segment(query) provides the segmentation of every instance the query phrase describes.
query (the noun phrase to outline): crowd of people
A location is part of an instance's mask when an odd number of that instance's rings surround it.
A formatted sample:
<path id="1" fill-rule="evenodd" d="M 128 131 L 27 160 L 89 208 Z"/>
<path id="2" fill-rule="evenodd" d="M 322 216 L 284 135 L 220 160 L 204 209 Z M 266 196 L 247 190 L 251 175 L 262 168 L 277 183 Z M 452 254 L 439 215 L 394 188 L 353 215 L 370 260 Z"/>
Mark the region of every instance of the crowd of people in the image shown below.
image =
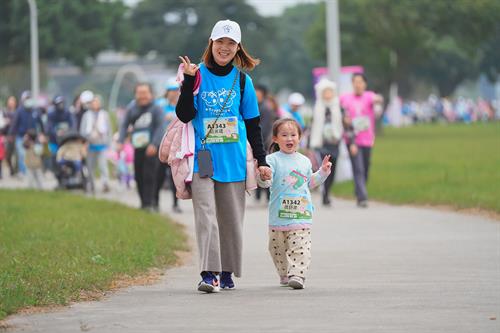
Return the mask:
<path id="1" fill-rule="evenodd" d="M 162 96 L 154 98 L 152 87 L 148 84 L 138 84 L 135 90 L 135 98 L 127 107 L 124 119 L 118 119 L 120 127 L 117 131 L 113 129 L 112 116 L 102 106 L 102 97 L 88 90 L 80 92 L 70 106 L 62 95 L 55 95 L 49 105 L 36 105 L 29 91 L 23 92 L 19 100 L 14 96 L 8 97 L 5 107 L 0 109 L 0 178 L 8 175 L 26 179 L 31 187 L 37 189 L 44 188 L 44 176 L 51 172 L 57 180 L 57 189 L 68 189 L 79 187 L 94 193 L 98 177 L 102 186 L 99 190 L 106 192 L 111 191 L 110 170 L 124 186 L 129 188 L 135 182 L 141 200 L 142 208 L 152 211 L 158 211 L 159 192 L 162 187 L 168 187 L 169 171 L 168 167 L 159 163 L 156 154 L 161 137 L 169 123 L 175 116 L 175 107 L 179 94 L 179 84 L 169 81 Z M 181 212 L 175 197 L 173 208 L 175 212 Z M 80 182 L 74 183 L 79 175 Z M 7 170 L 1 168 L 5 164 Z"/>
<path id="2" fill-rule="evenodd" d="M 432 93 L 425 101 L 417 101 L 409 100 L 403 102 L 399 100 L 388 106 L 386 114 L 384 117 L 384 122 L 389 125 L 400 126 L 405 126 L 422 123 L 433 123 L 437 122 L 452 123 L 469 123 L 491 121 L 500 119 L 500 101 L 496 100 L 488 101 L 480 97 L 476 100 L 459 96 L 453 99 L 445 97 L 441 98 Z"/>

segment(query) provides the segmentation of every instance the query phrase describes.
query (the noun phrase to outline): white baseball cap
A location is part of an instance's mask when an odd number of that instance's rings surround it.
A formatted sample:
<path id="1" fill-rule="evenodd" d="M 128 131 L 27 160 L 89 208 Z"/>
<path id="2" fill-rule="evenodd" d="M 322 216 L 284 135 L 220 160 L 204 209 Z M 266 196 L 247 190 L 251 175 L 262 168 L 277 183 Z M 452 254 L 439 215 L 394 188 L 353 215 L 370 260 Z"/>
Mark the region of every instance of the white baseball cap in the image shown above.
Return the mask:
<path id="1" fill-rule="evenodd" d="M 289 104 L 292 105 L 300 106 L 304 104 L 305 100 L 304 96 L 296 91 L 289 96 L 288 101 Z"/>
<path id="2" fill-rule="evenodd" d="M 84 104 L 89 103 L 94 99 L 94 95 L 91 90 L 86 90 L 82 92 L 80 96 L 80 102 Z"/>
<path id="3" fill-rule="evenodd" d="M 221 20 L 216 23 L 213 28 L 211 34 L 210 39 L 214 41 L 223 37 L 227 37 L 233 40 L 238 43 L 242 42 L 241 41 L 241 32 L 239 24 L 233 21 L 229 20 Z"/>

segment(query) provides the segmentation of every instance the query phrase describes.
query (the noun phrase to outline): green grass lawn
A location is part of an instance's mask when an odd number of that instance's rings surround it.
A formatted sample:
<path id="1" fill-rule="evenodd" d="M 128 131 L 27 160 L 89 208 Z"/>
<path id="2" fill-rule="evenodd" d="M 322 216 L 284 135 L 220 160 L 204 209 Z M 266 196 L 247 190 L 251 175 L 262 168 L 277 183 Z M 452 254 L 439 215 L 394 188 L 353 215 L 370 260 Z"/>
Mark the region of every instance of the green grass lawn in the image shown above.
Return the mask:
<path id="1" fill-rule="evenodd" d="M 181 227 L 167 221 L 165 217 L 144 212 L 111 202 L 91 199 L 66 193 L 0 190 L 0 319 L 22 308 L 29 306 L 64 304 L 78 299 L 80 291 L 102 291 L 109 288 L 113 280 L 125 274 L 131 276 L 143 273 L 152 267 L 163 267 L 176 261 L 174 250 L 185 249 L 185 238 Z"/>
<path id="2" fill-rule="evenodd" d="M 378 137 L 373 152 L 368 190 L 370 198 L 398 204 L 409 203 L 439 205 L 447 205 L 457 208 L 478 208 L 500 213 L 500 122 L 494 123 L 482 123 L 469 125 L 459 124 L 448 125 L 432 124 L 399 129 L 385 128 L 383 134 Z M 352 181 L 334 185 L 333 193 L 346 197 L 353 197 L 353 186 Z"/>

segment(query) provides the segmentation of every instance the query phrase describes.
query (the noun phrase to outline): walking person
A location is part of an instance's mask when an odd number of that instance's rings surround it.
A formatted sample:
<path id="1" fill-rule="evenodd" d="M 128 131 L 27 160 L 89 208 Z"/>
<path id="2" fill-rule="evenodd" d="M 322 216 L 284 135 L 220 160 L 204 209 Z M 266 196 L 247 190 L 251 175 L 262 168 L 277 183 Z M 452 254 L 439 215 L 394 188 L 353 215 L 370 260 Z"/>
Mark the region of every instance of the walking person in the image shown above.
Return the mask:
<path id="1" fill-rule="evenodd" d="M 163 123 L 163 112 L 158 106 L 154 104 L 153 91 L 151 85 L 147 83 L 138 83 L 135 88 L 135 100 L 128 107 L 123 121 L 120 127 L 119 137 L 117 147 L 118 152 L 121 152 L 124 143 L 130 126 L 131 130 L 131 141 L 134 148 L 134 175 L 141 204 L 142 209 L 152 212 L 158 211 L 159 209 L 155 194 L 158 190 L 157 183 L 157 178 L 159 161 L 157 156 L 158 148 L 162 138 L 164 126 Z"/>
<path id="2" fill-rule="evenodd" d="M 49 111 L 48 116 L 47 125 L 48 147 L 51 154 L 53 171 L 57 178 L 59 173 L 58 170 L 56 158 L 59 145 L 59 141 L 63 136 L 71 131 L 76 130 L 74 117 L 68 109 L 67 109 L 64 97 L 60 95 L 56 95 L 53 99 L 52 104 L 52 109 Z"/>
<path id="3" fill-rule="evenodd" d="M 80 97 L 75 98 L 72 109 L 74 115 L 76 128 L 79 129 L 81 128 L 81 124 L 84 114 L 89 110 L 90 106 L 90 105 L 94 99 L 94 94 L 93 92 L 89 90 L 85 90 L 78 96 Z"/>
<path id="4" fill-rule="evenodd" d="M 17 166 L 15 148 L 15 141 L 11 139 L 9 141 L 9 135 L 10 129 L 14 121 L 15 116 L 17 107 L 17 100 L 15 96 L 9 96 L 7 100 L 5 109 L 1 111 L 2 115 L 1 116 L 3 119 L 3 125 L 0 125 L 0 132 L 4 137 L 4 144 L 5 154 L 4 158 L 7 164 L 11 176 L 15 175 L 17 171 Z"/>
<path id="5" fill-rule="evenodd" d="M 340 103 L 344 111 L 343 123 L 348 134 L 347 143 L 352 167 L 355 186 L 355 192 L 358 206 L 364 208 L 368 207 L 368 201 L 367 184 L 368 180 L 372 149 L 375 141 L 375 126 L 376 118 L 381 115 L 381 107 L 383 100 L 382 96 L 377 94 L 372 91 L 366 91 L 367 85 L 366 77 L 362 73 L 357 73 L 352 76 L 353 92 L 341 96 Z"/>
<path id="6" fill-rule="evenodd" d="M 175 111 L 176 105 L 177 105 L 180 93 L 180 86 L 174 79 L 170 79 L 165 88 L 165 94 L 158 104 L 162 107 L 164 119 L 165 130 L 171 122 L 177 117 Z M 172 193 L 173 204 L 172 209 L 175 213 L 182 213 L 178 203 L 178 199 L 176 195 L 176 189 L 173 180 L 172 173 L 169 166 L 163 163 L 160 163 L 158 169 L 158 174 L 157 189 L 155 195 L 156 202 L 159 202 L 159 193 L 166 179 L 168 180 L 170 189 Z"/>
<path id="7" fill-rule="evenodd" d="M 198 285 L 198 290 L 207 293 L 216 292 L 223 288 L 233 289 L 235 285 L 232 276 L 240 277 L 242 273 L 242 238 L 245 203 L 246 157 L 247 138 L 251 146 L 263 177 L 269 179 L 271 171 L 265 160 L 265 153 L 260 126 L 260 119 L 256 95 L 251 78 L 239 70 L 251 70 L 260 62 L 248 54 L 241 42 L 241 32 L 239 24 L 229 20 L 217 21 L 213 28 L 200 65 L 192 64 L 187 56 L 181 58 L 184 68 L 184 80 L 176 113 L 181 122 L 187 123 L 191 120 L 195 131 L 195 146 L 194 173 L 191 185 L 196 234 L 199 256 L 201 281 Z M 199 70 L 201 82 L 197 96 L 193 95 L 196 74 Z"/>
<path id="8" fill-rule="evenodd" d="M 301 114 L 301 109 L 305 102 L 305 98 L 302 94 L 298 92 L 293 92 L 295 93 L 290 94 L 288 98 L 288 104 L 284 106 L 284 110 L 286 111 L 286 115 L 285 117 L 294 119 L 298 122 L 301 127 L 302 130 L 306 129 L 305 128 L 305 123 Z"/>
<path id="9" fill-rule="evenodd" d="M 4 178 L 3 177 L 3 161 L 5 157 L 6 146 L 6 142 L 5 137 L 2 132 L 3 118 L 0 110 L 0 179 Z"/>
<path id="10" fill-rule="evenodd" d="M 91 180 L 92 191 L 95 190 L 96 171 L 99 170 L 101 181 L 103 185 L 103 192 L 109 192 L 109 171 L 107 163 L 107 157 L 106 153 L 111 142 L 112 134 L 111 124 L 108 112 L 101 107 L 101 98 L 98 96 L 94 96 L 90 104 L 90 108 L 82 117 L 80 128 L 80 134 L 86 139 L 89 144 L 86 162 L 88 167 Z"/>
<path id="11" fill-rule="evenodd" d="M 272 126 L 277 117 L 268 100 L 268 90 L 266 86 L 262 85 L 257 85 L 255 88 L 258 104 L 261 121 L 261 127 L 265 150 L 267 152 L 272 142 Z M 262 192 L 265 192 L 267 201 L 269 203 L 270 195 L 269 189 L 263 189 L 259 187 L 255 191 L 257 201 L 260 201 L 261 196 Z"/>
<path id="12" fill-rule="evenodd" d="M 302 133 L 300 124 L 292 119 L 280 119 L 273 124 L 273 145 L 271 149 L 271 154 L 267 156 L 267 160 L 272 170 L 272 179 L 258 178 L 259 186 L 271 188 L 271 198 L 269 206 L 269 250 L 280 279 L 280 284 L 295 289 L 303 289 L 311 258 L 311 233 L 313 208 L 310 190 L 324 182 L 330 173 L 332 164 L 329 160 L 330 156 L 326 155 L 323 159 L 320 169 L 316 172 L 312 173 L 312 164 L 307 157 L 297 152 Z"/>
<path id="13" fill-rule="evenodd" d="M 43 137 L 44 130 L 40 112 L 35 108 L 33 99 L 31 97 L 31 91 L 26 91 L 21 94 L 20 105 L 16 111 L 15 116 L 9 131 L 10 141 L 15 140 L 16 153 L 18 158 L 18 164 L 19 172 L 22 176 L 26 175 L 27 171 L 25 163 L 25 149 L 23 144 L 25 135 L 29 130 L 33 130 L 35 132 L 39 142 L 44 143 L 44 135 Z"/>
<path id="14" fill-rule="evenodd" d="M 25 165 L 28 178 L 28 186 L 35 189 L 39 190 L 43 189 L 41 180 L 42 176 L 43 163 L 42 161 L 43 147 L 38 140 L 38 136 L 35 129 L 28 129 L 23 138 L 23 147 L 25 150 L 24 157 L 25 155 L 24 165 Z"/>
<path id="15" fill-rule="evenodd" d="M 322 79 L 315 85 L 316 101 L 313 111 L 313 115 L 310 136 L 310 147 L 318 151 L 322 160 L 328 155 L 332 164 L 331 172 L 323 185 L 322 192 L 322 202 L 324 206 L 331 206 L 330 194 L 331 188 L 334 182 L 336 166 L 339 153 L 339 144 L 343 135 L 343 129 L 342 116 L 339 103 L 339 98 L 337 94 L 336 84 L 328 79 Z"/>

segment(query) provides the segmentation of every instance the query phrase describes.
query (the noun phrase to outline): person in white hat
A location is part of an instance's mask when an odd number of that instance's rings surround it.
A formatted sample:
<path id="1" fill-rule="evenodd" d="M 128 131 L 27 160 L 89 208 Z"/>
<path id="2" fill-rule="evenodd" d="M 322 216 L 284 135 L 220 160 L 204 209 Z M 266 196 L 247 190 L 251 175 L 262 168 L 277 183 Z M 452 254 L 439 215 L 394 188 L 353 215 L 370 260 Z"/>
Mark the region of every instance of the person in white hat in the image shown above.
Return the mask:
<path id="1" fill-rule="evenodd" d="M 310 133 L 310 147 L 318 152 L 322 159 L 329 154 L 332 165 L 330 174 L 323 185 L 322 192 L 322 201 L 324 206 L 331 206 L 330 191 L 334 181 L 337 161 L 339 154 L 339 145 L 343 135 L 343 129 L 342 116 L 339 103 L 339 97 L 337 91 L 337 87 L 336 83 L 323 77 L 314 87 L 316 95 L 316 100 L 313 111 L 313 115 Z"/>
<path id="2" fill-rule="evenodd" d="M 90 107 L 90 103 L 92 102 L 94 98 L 94 94 L 93 92 L 89 90 L 85 90 L 79 95 L 78 102 L 79 100 L 78 107 L 74 110 L 76 123 L 75 125 L 78 130 L 80 128 L 83 116 Z"/>
<path id="3" fill-rule="evenodd" d="M 295 119 L 300 125 L 302 130 L 303 129 L 305 128 L 305 124 L 301 114 L 300 115 L 300 110 L 301 106 L 305 103 L 305 99 L 303 95 L 301 93 L 295 92 L 288 97 L 288 104 L 284 108 L 288 113 L 288 117 Z"/>
<path id="4" fill-rule="evenodd" d="M 164 122 L 163 127 L 167 128 L 170 123 L 176 118 L 175 110 L 180 94 L 180 88 L 179 84 L 174 77 L 168 79 L 165 85 L 164 95 L 156 101 L 156 104 L 162 108 L 164 117 Z M 165 178 L 169 182 L 170 190 L 172 191 L 173 203 L 172 210 L 176 213 L 183 213 L 178 203 L 178 199 L 176 195 L 176 189 L 173 180 L 172 174 L 167 164 L 160 163 L 158 170 L 158 179 L 157 186 L 158 188 L 155 195 L 158 195 L 165 182 Z"/>
<path id="5" fill-rule="evenodd" d="M 264 178 L 271 179 L 271 170 L 266 162 L 266 155 L 261 134 L 259 110 L 255 91 L 251 78 L 238 69 L 251 70 L 260 62 L 247 53 L 241 42 L 241 31 L 238 23 L 228 20 L 223 20 L 216 23 L 212 31 L 200 65 L 192 64 L 187 56 L 180 57 L 184 70 L 184 81 L 181 87 L 181 94 L 176 109 L 177 116 L 184 123 L 191 121 L 195 130 L 195 152 L 194 173 L 191 185 L 195 220 L 195 226 L 198 248 L 202 281 L 198 284 L 198 290 L 209 293 L 234 288 L 232 274 L 240 278 L 242 265 L 242 237 L 245 200 L 246 160 L 247 138 L 251 146 L 261 174 Z M 193 92 L 197 70 L 202 78 L 199 90 L 195 97 Z"/>

